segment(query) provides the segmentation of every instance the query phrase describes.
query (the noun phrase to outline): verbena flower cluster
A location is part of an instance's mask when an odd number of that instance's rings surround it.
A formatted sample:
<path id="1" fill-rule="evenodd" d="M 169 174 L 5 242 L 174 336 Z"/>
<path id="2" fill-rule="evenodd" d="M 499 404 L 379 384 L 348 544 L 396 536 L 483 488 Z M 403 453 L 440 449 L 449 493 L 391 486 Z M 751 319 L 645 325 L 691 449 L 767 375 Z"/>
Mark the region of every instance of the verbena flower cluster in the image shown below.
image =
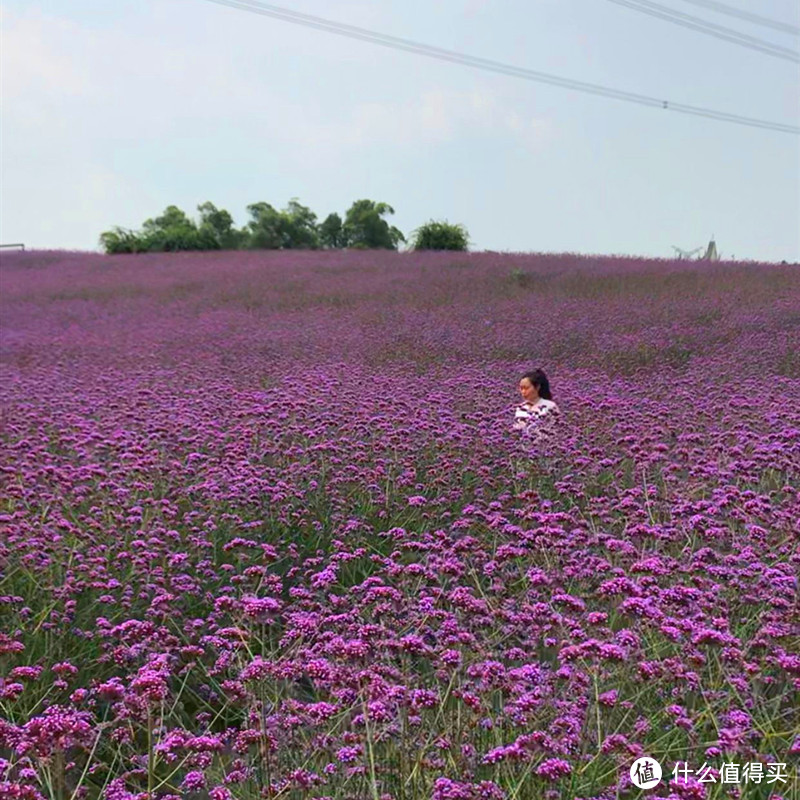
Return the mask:
<path id="1" fill-rule="evenodd" d="M 627 771 L 641 754 L 673 763 L 786 762 L 790 784 L 760 788 L 778 798 L 796 792 L 800 748 L 798 570 L 800 563 L 800 273 L 790 265 L 680 263 L 503 254 L 229 253 L 118 257 L 36 252 L 3 255 L 1 309 L 2 495 L 0 510 L 0 798 L 79 800 L 322 798 L 341 800 L 599 800 L 638 795 Z M 546 475 L 520 456 L 512 425 L 519 375 L 544 366 L 562 413 L 563 459 Z M 664 780 L 651 797 L 740 798 L 745 788 Z"/>

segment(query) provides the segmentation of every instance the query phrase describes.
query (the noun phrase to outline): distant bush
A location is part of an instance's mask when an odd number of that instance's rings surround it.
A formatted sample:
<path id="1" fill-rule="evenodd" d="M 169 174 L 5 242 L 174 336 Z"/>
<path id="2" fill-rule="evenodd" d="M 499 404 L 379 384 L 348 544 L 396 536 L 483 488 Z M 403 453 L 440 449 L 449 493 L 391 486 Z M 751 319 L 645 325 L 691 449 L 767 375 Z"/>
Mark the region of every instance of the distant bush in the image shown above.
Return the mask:
<path id="1" fill-rule="evenodd" d="M 524 288 L 529 288 L 535 285 L 537 276 L 519 267 L 513 267 L 510 272 L 508 278 L 512 286 Z"/>
<path id="2" fill-rule="evenodd" d="M 462 224 L 452 224 L 445 221 L 437 221 L 431 220 L 414 231 L 412 245 L 414 250 L 436 250 L 467 251 L 469 242 L 469 235 L 467 229 Z"/>

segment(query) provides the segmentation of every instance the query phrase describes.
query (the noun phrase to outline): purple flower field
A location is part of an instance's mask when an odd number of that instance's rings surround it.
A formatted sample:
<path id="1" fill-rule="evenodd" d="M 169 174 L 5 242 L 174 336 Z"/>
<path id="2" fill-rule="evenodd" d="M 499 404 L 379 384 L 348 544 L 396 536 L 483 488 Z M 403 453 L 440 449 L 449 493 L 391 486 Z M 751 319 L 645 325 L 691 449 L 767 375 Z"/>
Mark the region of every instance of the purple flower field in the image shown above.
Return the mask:
<path id="1" fill-rule="evenodd" d="M 679 262 L 545 255 L 360 252 L 249 252 L 123 256 L 30 251 L 3 255 L 0 282 L 2 432 L 0 436 L 0 800 L 332 798 L 339 800 L 505 800 L 640 797 L 628 769 L 643 754 L 659 760 L 665 777 L 648 798 L 800 798 L 800 269 L 791 265 Z M 555 471 L 542 471 L 522 455 L 512 426 L 521 372 L 544 366 L 562 413 L 562 456 Z M 721 769 L 728 763 L 746 764 L 759 781 L 722 782 Z M 672 777 L 678 762 L 689 764 L 691 776 Z"/>

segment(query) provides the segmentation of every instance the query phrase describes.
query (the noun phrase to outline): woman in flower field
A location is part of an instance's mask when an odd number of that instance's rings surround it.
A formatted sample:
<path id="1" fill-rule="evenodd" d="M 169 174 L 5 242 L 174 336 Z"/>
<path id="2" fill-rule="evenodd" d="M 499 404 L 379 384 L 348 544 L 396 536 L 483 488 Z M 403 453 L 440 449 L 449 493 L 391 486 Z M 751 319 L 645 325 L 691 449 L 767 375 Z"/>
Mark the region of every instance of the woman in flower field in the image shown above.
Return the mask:
<path id="1" fill-rule="evenodd" d="M 541 467 L 552 466 L 553 458 L 558 455 L 556 441 L 559 428 L 560 410 L 557 404 L 553 401 L 548 378 L 541 368 L 524 373 L 520 380 L 519 389 L 523 401 L 515 410 L 514 429 L 522 433 L 522 448 L 525 455 L 535 459 Z"/>

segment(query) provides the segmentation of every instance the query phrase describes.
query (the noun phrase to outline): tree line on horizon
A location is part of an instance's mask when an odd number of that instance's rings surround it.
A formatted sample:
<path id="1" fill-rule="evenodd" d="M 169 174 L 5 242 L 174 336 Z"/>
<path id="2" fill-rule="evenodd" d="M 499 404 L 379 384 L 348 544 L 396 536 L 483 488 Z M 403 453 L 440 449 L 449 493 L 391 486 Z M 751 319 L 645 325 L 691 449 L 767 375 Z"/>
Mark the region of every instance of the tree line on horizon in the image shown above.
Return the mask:
<path id="1" fill-rule="evenodd" d="M 100 243 L 107 254 L 204 250 L 276 249 L 382 249 L 397 250 L 399 243 L 407 241 L 401 231 L 384 218 L 395 211 L 388 203 L 364 199 L 354 201 L 343 218 L 337 213 L 331 213 L 320 223 L 311 209 L 292 198 L 282 211 L 265 202 L 259 202 L 246 206 L 250 219 L 243 228 L 237 228 L 230 213 L 207 201 L 197 207 L 200 216 L 198 223 L 175 205 L 169 205 L 160 216 L 146 220 L 139 232 L 117 226 L 100 234 Z M 412 232 L 411 246 L 416 250 L 451 250 L 466 251 L 468 247 L 468 232 L 463 225 L 431 220 Z"/>

